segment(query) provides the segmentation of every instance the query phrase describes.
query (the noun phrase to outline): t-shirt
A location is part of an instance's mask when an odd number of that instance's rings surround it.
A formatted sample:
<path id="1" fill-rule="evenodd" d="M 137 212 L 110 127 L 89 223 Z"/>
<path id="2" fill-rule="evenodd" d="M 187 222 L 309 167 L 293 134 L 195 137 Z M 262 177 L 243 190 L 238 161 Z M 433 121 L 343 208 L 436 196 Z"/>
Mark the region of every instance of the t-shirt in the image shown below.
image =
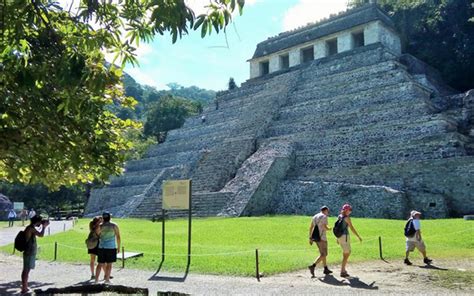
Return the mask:
<path id="1" fill-rule="evenodd" d="M 412 219 L 413 226 L 416 231 L 420 230 L 421 228 L 421 221 L 418 219 Z M 407 237 L 407 240 L 410 241 L 417 241 L 416 236 L 416 235 L 411 236 L 413 237 Z"/>
<path id="2" fill-rule="evenodd" d="M 326 225 L 328 225 L 328 218 L 325 214 L 321 213 L 319 213 L 312 217 L 314 225 L 318 227 L 320 235 L 321 240 L 326 241 L 327 241 L 326 230 L 327 229 L 323 226 Z"/>
<path id="3" fill-rule="evenodd" d="M 114 229 L 116 225 L 115 224 L 110 222 L 105 222 L 107 223 L 102 224 L 100 228 L 99 248 L 104 249 L 115 249 L 117 248 L 115 231 Z"/>

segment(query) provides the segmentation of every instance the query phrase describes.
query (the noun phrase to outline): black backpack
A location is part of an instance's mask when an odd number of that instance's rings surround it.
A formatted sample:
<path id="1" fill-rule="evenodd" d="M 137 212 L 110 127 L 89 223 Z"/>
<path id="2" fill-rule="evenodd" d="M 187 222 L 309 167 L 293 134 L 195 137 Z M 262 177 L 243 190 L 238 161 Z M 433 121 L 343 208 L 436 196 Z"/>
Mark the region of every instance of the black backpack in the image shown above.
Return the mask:
<path id="1" fill-rule="evenodd" d="M 24 252 L 27 248 L 27 244 L 26 235 L 25 231 L 19 231 L 19 232 L 15 238 L 14 243 L 14 248 L 19 251 L 22 252 Z"/>
<path id="2" fill-rule="evenodd" d="M 407 237 L 413 237 L 415 235 L 416 231 L 413 223 L 413 219 L 411 217 L 407 222 L 404 229 L 404 235 Z"/>
<path id="3" fill-rule="evenodd" d="M 321 240 L 319 229 L 319 226 L 316 224 L 313 230 L 311 237 L 312 240 L 318 242 Z"/>
<path id="4" fill-rule="evenodd" d="M 333 231 L 334 235 L 338 238 L 342 236 L 344 233 L 346 227 L 344 227 L 344 223 L 343 222 L 345 217 L 341 217 L 343 218 L 338 218 L 338 219 L 335 223 L 334 228 L 333 226 Z"/>

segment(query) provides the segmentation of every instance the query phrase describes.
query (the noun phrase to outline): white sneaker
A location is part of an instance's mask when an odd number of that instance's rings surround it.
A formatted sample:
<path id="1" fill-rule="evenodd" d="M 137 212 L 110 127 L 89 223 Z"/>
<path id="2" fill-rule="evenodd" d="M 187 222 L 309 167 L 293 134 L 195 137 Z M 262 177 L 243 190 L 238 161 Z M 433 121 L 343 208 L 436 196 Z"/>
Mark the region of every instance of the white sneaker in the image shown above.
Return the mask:
<path id="1" fill-rule="evenodd" d="M 109 285 L 113 284 L 110 282 L 112 281 L 107 280 L 106 281 L 105 279 L 104 284 Z"/>

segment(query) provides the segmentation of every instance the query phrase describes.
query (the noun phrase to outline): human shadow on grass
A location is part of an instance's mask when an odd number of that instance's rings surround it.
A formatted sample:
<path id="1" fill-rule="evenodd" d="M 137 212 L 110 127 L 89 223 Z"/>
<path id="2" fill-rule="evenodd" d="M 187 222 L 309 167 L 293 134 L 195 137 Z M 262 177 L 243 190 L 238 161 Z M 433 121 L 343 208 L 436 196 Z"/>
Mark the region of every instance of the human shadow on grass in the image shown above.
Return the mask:
<path id="1" fill-rule="evenodd" d="M 322 282 L 330 285 L 339 286 L 348 286 L 354 288 L 363 289 L 374 290 L 378 290 L 378 286 L 374 286 L 375 282 L 375 281 L 369 284 L 367 284 L 362 281 L 357 277 L 351 277 L 345 278 L 341 280 L 336 279 L 333 275 L 327 275 L 321 278 L 317 278 Z"/>
<path id="2" fill-rule="evenodd" d="M 22 295 L 24 294 L 20 293 L 21 287 L 21 281 L 13 281 L 15 282 L 4 283 L 0 284 L 0 295 Z M 27 284 L 32 292 L 35 288 L 38 288 L 46 286 L 53 285 L 53 283 L 45 283 L 33 281 L 32 281 Z"/>
<path id="3" fill-rule="evenodd" d="M 426 264 L 426 265 L 419 266 L 419 268 L 427 269 L 440 270 L 445 271 L 449 270 L 449 269 L 438 267 L 434 265 L 430 264 Z"/>

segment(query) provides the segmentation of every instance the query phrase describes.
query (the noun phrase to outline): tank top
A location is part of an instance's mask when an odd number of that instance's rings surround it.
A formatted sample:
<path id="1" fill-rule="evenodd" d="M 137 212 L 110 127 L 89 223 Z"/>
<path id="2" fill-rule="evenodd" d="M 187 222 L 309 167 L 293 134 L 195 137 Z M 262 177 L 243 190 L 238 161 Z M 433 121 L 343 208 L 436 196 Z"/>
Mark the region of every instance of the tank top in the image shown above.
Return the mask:
<path id="1" fill-rule="evenodd" d="M 99 248 L 104 249 L 117 249 L 115 232 L 114 230 L 115 224 L 110 222 L 107 222 L 102 225 L 101 226 L 99 242 Z"/>

